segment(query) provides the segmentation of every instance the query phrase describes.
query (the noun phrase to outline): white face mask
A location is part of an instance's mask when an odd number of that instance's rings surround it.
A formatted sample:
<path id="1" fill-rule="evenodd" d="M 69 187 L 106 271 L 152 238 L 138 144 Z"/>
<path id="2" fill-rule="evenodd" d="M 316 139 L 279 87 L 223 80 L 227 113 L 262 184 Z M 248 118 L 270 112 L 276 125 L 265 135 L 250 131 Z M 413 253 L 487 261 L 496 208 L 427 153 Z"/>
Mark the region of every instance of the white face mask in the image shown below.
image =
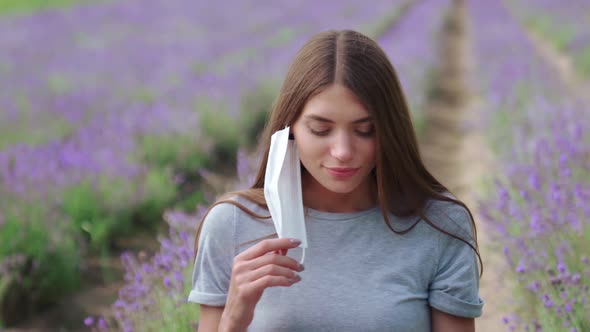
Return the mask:
<path id="1" fill-rule="evenodd" d="M 264 195 L 279 238 L 295 238 L 301 240 L 300 248 L 307 248 L 307 241 L 302 196 L 300 161 L 295 141 L 289 139 L 290 126 L 284 129 L 276 132 L 271 136 L 271 144 L 267 163 L 265 176 Z M 303 249 L 303 255 L 301 262 L 302 264 L 304 259 L 305 249 Z"/>

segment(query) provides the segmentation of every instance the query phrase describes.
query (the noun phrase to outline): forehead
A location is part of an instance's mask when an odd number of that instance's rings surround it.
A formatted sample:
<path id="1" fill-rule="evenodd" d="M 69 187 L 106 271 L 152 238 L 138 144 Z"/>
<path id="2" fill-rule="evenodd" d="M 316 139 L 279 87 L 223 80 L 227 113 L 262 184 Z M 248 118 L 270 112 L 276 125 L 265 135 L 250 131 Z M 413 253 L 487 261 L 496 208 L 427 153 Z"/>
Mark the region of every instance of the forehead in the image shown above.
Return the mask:
<path id="1" fill-rule="evenodd" d="M 334 121 L 353 121 L 363 117 L 369 116 L 369 112 L 354 94 L 347 88 L 341 85 L 331 85 L 309 99 L 305 105 L 302 114 L 303 117 L 314 115 L 324 117 Z"/>

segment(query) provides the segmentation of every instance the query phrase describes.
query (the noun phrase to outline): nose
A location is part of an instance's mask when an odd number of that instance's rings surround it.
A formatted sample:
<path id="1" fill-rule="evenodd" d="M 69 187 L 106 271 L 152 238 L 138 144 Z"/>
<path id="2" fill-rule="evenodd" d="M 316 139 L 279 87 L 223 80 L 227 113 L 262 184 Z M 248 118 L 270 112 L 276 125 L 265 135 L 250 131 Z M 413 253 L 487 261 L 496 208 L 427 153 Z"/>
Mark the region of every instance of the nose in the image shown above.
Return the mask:
<path id="1" fill-rule="evenodd" d="M 340 135 L 336 135 L 333 142 L 331 149 L 331 156 L 343 162 L 346 162 L 352 159 L 354 154 L 353 139 L 348 133 L 341 133 Z"/>

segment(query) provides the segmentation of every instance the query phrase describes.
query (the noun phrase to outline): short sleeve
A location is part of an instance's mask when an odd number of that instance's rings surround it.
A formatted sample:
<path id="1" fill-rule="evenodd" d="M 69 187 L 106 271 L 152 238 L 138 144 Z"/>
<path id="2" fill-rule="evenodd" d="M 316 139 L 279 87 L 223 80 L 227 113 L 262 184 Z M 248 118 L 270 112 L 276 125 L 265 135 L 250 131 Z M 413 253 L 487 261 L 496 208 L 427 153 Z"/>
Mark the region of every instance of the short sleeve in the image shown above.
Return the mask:
<path id="1" fill-rule="evenodd" d="M 429 293 L 429 305 L 443 312 L 458 316 L 472 318 L 481 316 L 484 302 L 479 298 L 479 273 L 477 255 L 471 247 L 462 241 L 441 233 L 440 242 L 440 255 L 437 268 L 434 277 L 430 282 Z M 467 211 L 462 208 L 449 216 L 451 224 L 446 230 L 467 240 L 473 245 L 471 233 L 471 224 Z"/>
<path id="2" fill-rule="evenodd" d="M 204 220 L 198 244 L 198 250 L 194 265 L 192 277 L 192 289 L 188 297 L 188 301 L 212 306 L 224 306 L 226 301 L 231 276 L 231 272 L 233 261 L 235 254 L 235 211 L 236 207 L 228 203 L 223 203 L 214 206 Z"/>

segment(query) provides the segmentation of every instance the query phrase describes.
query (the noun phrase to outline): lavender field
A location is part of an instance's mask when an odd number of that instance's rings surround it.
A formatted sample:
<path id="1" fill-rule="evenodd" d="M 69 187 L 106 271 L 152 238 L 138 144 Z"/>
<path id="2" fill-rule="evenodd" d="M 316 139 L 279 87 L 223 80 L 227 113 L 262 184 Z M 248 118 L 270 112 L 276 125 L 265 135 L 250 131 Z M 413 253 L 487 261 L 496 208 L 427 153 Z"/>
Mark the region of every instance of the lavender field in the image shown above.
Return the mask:
<path id="1" fill-rule="evenodd" d="M 568 82 L 559 81 L 557 69 L 540 56 L 538 48 L 506 6 L 490 2 L 472 2 L 470 6 L 475 51 L 480 62 L 487 64 L 474 73 L 473 80 L 479 82 L 483 96 L 488 102 L 482 112 L 488 119 L 490 141 L 496 151 L 497 165 L 494 171 L 499 174 L 490 179 L 489 196 L 483 200 L 481 208 L 487 222 L 486 232 L 493 232 L 498 251 L 502 251 L 509 266 L 509 275 L 517 281 L 513 300 L 518 310 L 503 320 L 510 331 L 585 331 L 590 329 L 589 283 L 590 228 L 588 222 L 590 214 L 590 137 L 588 133 L 590 99 L 568 89 Z M 558 15 L 576 12 L 562 7 Z M 536 4 L 542 11 L 549 1 Z M 574 21 L 579 16 L 571 15 L 570 20 Z M 579 34 L 588 33 L 580 29 Z"/>
<path id="2" fill-rule="evenodd" d="M 506 304 L 510 311 L 489 330 L 526 331 L 590 331 L 590 99 L 573 89 L 549 58 L 540 55 L 538 38 L 551 45 L 558 54 L 571 59 L 577 82 L 588 82 L 590 7 L 581 0 L 564 7 L 553 1 L 373 0 L 370 5 L 350 0 L 335 2 L 234 0 L 229 4 L 182 0 L 86 1 L 49 8 L 0 13 L 0 329 L 22 327 L 66 296 L 92 287 L 82 270 L 90 258 L 111 256 L 126 248 L 119 243 L 140 233 L 158 239 L 158 249 L 154 256 L 128 251 L 119 258 L 126 270 L 117 298 L 107 310 L 85 312 L 76 326 L 44 326 L 76 330 L 171 331 L 194 331 L 199 322 L 198 307 L 186 303 L 192 267 L 193 237 L 201 215 L 222 189 L 248 188 L 256 165 L 257 136 L 291 59 L 307 39 L 320 30 L 349 28 L 361 31 L 376 39 L 388 54 L 401 79 L 419 136 L 429 129 L 426 108 L 436 96 L 433 86 L 447 71 L 441 59 L 441 34 L 448 29 L 448 14 L 463 6 L 473 69 L 468 74 L 470 94 L 477 95 L 481 121 L 475 125 L 493 155 L 492 170 L 469 189 L 477 196 L 478 226 L 491 240 L 482 244 L 502 257 L 502 265 L 485 265 L 486 273 L 502 273 L 513 282 L 493 287 L 510 287 L 514 297 Z M 221 187 L 213 185 L 214 179 L 224 179 Z"/>

